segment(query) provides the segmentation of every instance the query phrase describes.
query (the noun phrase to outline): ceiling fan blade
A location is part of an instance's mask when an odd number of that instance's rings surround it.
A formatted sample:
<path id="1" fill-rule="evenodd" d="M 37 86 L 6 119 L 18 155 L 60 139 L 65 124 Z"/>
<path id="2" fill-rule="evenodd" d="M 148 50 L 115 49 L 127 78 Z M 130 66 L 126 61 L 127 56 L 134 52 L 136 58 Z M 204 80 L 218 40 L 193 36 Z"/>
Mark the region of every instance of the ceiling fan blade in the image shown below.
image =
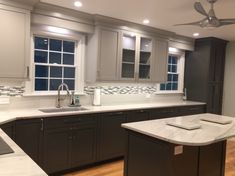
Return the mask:
<path id="1" fill-rule="evenodd" d="M 177 26 L 188 25 L 200 26 L 201 21 L 197 22 L 188 23 L 180 24 L 176 24 L 173 26 Z"/>
<path id="2" fill-rule="evenodd" d="M 196 11 L 203 15 L 208 17 L 208 14 L 207 13 L 200 2 L 195 2 L 194 7 Z"/>
<path id="3" fill-rule="evenodd" d="M 218 20 L 220 21 L 220 26 L 229 25 L 235 24 L 235 19 L 222 19 Z"/>

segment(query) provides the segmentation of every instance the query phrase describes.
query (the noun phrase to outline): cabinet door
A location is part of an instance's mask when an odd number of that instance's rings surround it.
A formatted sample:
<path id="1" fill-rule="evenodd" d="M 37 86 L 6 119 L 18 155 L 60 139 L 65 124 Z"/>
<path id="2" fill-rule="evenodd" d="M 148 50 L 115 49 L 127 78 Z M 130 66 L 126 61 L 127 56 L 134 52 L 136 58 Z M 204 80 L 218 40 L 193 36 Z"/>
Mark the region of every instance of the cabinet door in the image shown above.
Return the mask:
<path id="1" fill-rule="evenodd" d="M 41 165 L 41 157 L 40 159 L 41 154 L 41 150 L 42 128 L 42 123 L 41 119 L 37 119 L 35 120 L 24 120 L 16 121 L 15 128 L 15 142 L 23 149 L 25 153 L 31 157 L 37 164 Z"/>
<path id="2" fill-rule="evenodd" d="M 137 70 L 137 59 L 138 57 L 136 49 L 138 46 L 138 41 L 139 41 L 136 35 L 127 33 L 122 35 L 122 48 L 121 67 L 121 79 L 124 80 L 135 80 L 137 75 L 136 76 Z"/>
<path id="3" fill-rule="evenodd" d="M 152 40 L 151 38 L 141 37 L 140 38 L 140 42 L 139 59 L 139 77 L 137 77 L 141 80 L 150 80 L 151 61 L 152 55 Z"/>
<path id="4" fill-rule="evenodd" d="M 72 135 L 71 148 L 71 153 L 70 151 L 71 159 L 71 166 L 72 168 L 80 166 L 87 164 L 93 163 L 95 160 L 95 149 L 96 145 L 95 144 L 96 140 L 95 135 L 96 137 L 96 131 L 94 126 L 89 126 L 91 127 L 85 127 L 82 129 L 78 129 L 74 131 Z"/>
<path id="5" fill-rule="evenodd" d="M 0 126 L 0 127 L 10 138 L 14 140 L 15 136 L 15 128 L 14 124 L 16 123 L 12 122 L 9 122 L 11 123 L 4 124 Z"/>
<path id="6" fill-rule="evenodd" d="M 137 110 L 139 111 L 135 111 L 128 113 L 127 120 L 127 122 L 135 122 L 149 120 L 149 116 L 150 114 L 149 110 Z"/>
<path id="7" fill-rule="evenodd" d="M 116 112 L 118 113 L 112 113 L 104 114 L 101 118 L 100 127 L 99 145 L 99 160 L 104 160 L 111 159 L 117 157 L 124 156 L 125 149 L 126 135 L 125 131 L 121 126 L 121 124 L 126 122 L 126 114 L 125 114 L 121 112 Z"/>
<path id="8" fill-rule="evenodd" d="M 150 115 L 150 119 L 159 119 L 172 117 L 177 116 L 177 108 L 173 107 L 171 108 L 159 108 L 151 110 Z"/>
<path id="9" fill-rule="evenodd" d="M 29 14 L 25 13 L 26 12 L 17 11 L 17 9 L 9 7 L 6 7 L 6 9 L 0 7 L 0 22 L 1 20 L 0 36 L 1 40 L 0 41 L 0 78 L 26 78 L 27 72 L 25 58 L 29 59 L 29 53 L 27 48 L 30 42 L 30 29 L 29 31 L 30 25 Z"/>
<path id="10" fill-rule="evenodd" d="M 43 153 L 43 169 L 48 173 L 52 173 L 68 169 L 69 167 L 69 131 L 66 129 L 57 129 L 53 130 L 49 130 L 44 132 L 44 136 Z"/>
<path id="11" fill-rule="evenodd" d="M 154 51 L 155 52 L 153 60 L 153 66 L 151 74 L 151 80 L 154 82 L 158 83 L 162 83 L 167 81 L 167 72 L 168 54 L 168 41 L 162 40 L 155 40 Z"/>
<path id="12" fill-rule="evenodd" d="M 104 81 L 112 81 L 118 79 L 118 62 L 117 64 L 118 58 L 118 43 L 119 33 L 116 31 L 110 30 L 106 30 L 102 29 L 100 32 L 100 45 L 99 62 L 98 79 Z"/>

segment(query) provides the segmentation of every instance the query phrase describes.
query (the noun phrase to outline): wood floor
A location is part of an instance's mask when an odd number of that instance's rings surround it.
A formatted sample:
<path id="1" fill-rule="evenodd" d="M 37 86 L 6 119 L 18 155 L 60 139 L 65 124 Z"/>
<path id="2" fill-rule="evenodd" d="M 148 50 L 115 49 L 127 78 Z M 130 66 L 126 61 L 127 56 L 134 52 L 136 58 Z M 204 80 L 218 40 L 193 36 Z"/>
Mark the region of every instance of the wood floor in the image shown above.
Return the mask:
<path id="1" fill-rule="evenodd" d="M 71 173 L 64 176 L 123 176 L 123 161 L 118 161 L 116 162 L 110 163 L 95 167 L 77 172 Z M 235 140 L 230 140 L 229 142 L 228 140 L 227 148 L 226 167 L 226 172 L 225 176 L 235 176 Z"/>

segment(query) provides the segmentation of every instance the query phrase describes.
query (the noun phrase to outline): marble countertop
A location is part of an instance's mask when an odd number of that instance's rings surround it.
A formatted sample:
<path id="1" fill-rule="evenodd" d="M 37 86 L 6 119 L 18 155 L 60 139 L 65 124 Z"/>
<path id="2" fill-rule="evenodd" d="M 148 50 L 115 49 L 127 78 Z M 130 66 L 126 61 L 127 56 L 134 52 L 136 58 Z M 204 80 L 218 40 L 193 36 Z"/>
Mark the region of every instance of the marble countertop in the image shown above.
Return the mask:
<path id="1" fill-rule="evenodd" d="M 205 103 L 189 101 L 174 101 L 170 102 L 166 102 L 146 103 L 130 104 L 103 106 L 82 106 L 88 110 L 80 111 L 61 112 L 53 113 L 46 113 L 42 112 L 35 108 L 16 109 L 6 110 L 1 110 L 0 108 L 0 125 L 5 123 L 19 119 L 36 118 L 51 117 L 55 116 L 74 115 L 79 114 L 100 113 L 105 112 L 120 111 L 131 110 L 146 109 L 157 108 L 168 107 L 181 106 L 200 105 L 204 105 Z"/>
<path id="2" fill-rule="evenodd" d="M 133 131 L 165 141 L 175 144 L 179 145 L 198 146 L 208 145 L 217 142 L 228 139 L 228 138 L 235 137 L 235 118 L 230 117 L 211 114 L 203 114 L 188 116 L 184 116 L 172 118 L 155 120 L 145 121 L 141 122 L 131 123 L 122 124 L 122 127 Z M 167 122 L 188 123 L 192 123 L 201 125 L 201 128 L 193 130 L 187 130 L 167 125 Z M 209 118 L 218 118 L 232 120 L 232 123 L 225 125 L 218 124 L 199 120 L 206 117 Z"/>
<path id="3" fill-rule="evenodd" d="M 0 128 L 0 136 L 14 151 L 14 153 L 2 155 L 0 155 L 0 175 L 3 176 L 47 176 L 47 174 L 31 159 L 28 155 L 24 153 L 24 151 L 17 146 L 14 141 L 12 141 Z"/>

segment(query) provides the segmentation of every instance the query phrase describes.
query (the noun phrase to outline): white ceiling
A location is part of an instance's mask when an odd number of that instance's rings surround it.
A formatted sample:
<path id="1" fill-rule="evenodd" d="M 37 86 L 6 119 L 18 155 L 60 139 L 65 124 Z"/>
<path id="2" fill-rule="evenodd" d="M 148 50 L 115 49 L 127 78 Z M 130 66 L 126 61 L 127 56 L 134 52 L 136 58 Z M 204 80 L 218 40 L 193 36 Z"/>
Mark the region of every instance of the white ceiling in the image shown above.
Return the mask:
<path id="1" fill-rule="evenodd" d="M 173 24 L 192 22 L 201 20 L 203 16 L 199 14 L 193 9 L 193 5 L 196 0 L 79 0 L 83 3 L 83 6 L 79 8 L 75 8 L 73 4 L 75 0 L 40 0 L 43 2 L 58 5 L 60 6 L 74 9 L 92 14 L 98 14 L 108 16 L 133 22 L 142 24 L 143 19 L 148 18 L 150 21 L 150 26 L 174 32 L 178 34 L 186 36 L 193 37 L 192 34 L 196 32 L 200 32 L 200 37 L 205 37 L 212 36 L 235 41 L 235 25 L 226 26 L 219 28 L 211 30 L 205 29 L 201 29 L 200 27 L 184 26 L 179 26 L 177 27 Z M 235 0 L 218 0 L 215 6 L 216 14 L 218 18 L 235 18 Z M 206 0 L 197 0 L 201 2 L 208 11 L 210 7 Z"/>

